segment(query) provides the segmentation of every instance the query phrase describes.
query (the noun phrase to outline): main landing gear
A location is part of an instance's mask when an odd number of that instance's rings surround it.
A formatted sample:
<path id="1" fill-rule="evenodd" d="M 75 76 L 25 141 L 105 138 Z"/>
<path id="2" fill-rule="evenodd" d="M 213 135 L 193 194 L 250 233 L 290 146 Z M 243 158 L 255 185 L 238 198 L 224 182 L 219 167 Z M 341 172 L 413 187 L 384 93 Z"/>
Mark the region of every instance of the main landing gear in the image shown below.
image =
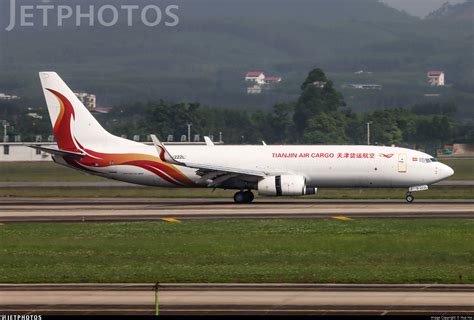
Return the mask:
<path id="1" fill-rule="evenodd" d="M 414 196 L 410 193 L 412 192 L 407 192 L 406 196 L 406 200 L 408 203 L 412 203 L 414 200 Z"/>
<path id="2" fill-rule="evenodd" d="M 234 199 L 235 203 L 243 204 L 244 203 L 251 203 L 254 199 L 254 194 L 249 190 L 247 191 L 240 191 L 236 193 L 235 192 Z"/>

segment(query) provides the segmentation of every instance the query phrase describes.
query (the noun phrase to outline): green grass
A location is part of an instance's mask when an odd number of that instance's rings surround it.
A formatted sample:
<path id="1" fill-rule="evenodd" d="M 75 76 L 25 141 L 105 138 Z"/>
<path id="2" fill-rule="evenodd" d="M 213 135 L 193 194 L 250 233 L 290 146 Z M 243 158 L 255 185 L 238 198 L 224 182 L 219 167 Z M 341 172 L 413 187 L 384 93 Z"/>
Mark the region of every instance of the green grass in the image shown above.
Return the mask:
<path id="1" fill-rule="evenodd" d="M 5 162 L 0 164 L 0 181 L 24 182 L 31 181 L 105 181 L 104 178 L 86 174 L 79 171 L 56 164 L 52 162 Z M 454 180 L 474 180 L 474 159 L 440 159 L 440 161 L 450 166 L 455 170 L 455 174 L 449 179 Z"/>
<path id="2" fill-rule="evenodd" d="M 449 180 L 474 180 L 474 159 L 437 159 L 441 162 L 453 168 L 455 172 L 453 176 Z"/>
<path id="3" fill-rule="evenodd" d="M 229 190 L 195 189 L 164 188 L 150 187 L 137 188 L 137 187 L 126 188 L 116 187 L 106 188 L 84 187 L 70 187 L 66 188 L 0 188 L 0 197 L 66 197 L 70 198 L 79 197 L 97 198 L 104 197 L 110 197 L 117 198 L 122 197 L 141 198 L 232 198 L 235 191 Z M 301 198 L 325 199 L 404 199 L 407 189 L 393 189 L 384 188 L 372 189 L 342 188 L 334 189 L 323 189 L 318 189 L 318 194 L 314 196 L 306 196 Z M 474 188 L 470 187 L 454 186 L 456 187 L 434 186 L 427 191 L 417 192 L 415 194 L 416 199 L 474 199 Z"/>
<path id="4" fill-rule="evenodd" d="M 474 220 L 447 220 L 357 220 L 347 221 L 325 220 L 262 220 L 186 221 L 180 224 L 152 222 L 140 223 L 78 224 L 9 224 L 0 226 L 1 247 L 0 252 L 0 283 L 77 282 L 290 282 L 305 283 L 324 282 L 347 283 L 474 283 Z"/>
<path id="5" fill-rule="evenodd" d="M 104 181 L 104 178 L 86 174 L 74 169 L 59 165 L 52 162 L 10 162 L 0 163 L 0 181 L 9 182 L 9 181 L 13 182 L 48 181 Z"/>

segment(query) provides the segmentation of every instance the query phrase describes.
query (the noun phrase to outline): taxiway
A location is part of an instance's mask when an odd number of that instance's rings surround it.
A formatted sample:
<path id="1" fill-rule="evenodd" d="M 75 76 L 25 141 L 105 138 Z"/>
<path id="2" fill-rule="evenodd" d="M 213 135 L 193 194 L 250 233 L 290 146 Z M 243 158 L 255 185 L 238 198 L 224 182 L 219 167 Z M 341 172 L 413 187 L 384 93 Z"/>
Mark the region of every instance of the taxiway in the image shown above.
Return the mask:
<path id="1" fill-rule="evenodd" d="M 378 315 L 395 314 L 454 314 L 461 315 L 474 313 L 474 285 L 356 285 L 334 284 L 67 284 L 11 285 L 0 285 L 0 309 L 2 313 L 19 314 L 122 314 L 150 315 L 157 314 L 179 315 L 194 314 L 267 314 L 298 314 L 311 315 L 374 314 Z"/>

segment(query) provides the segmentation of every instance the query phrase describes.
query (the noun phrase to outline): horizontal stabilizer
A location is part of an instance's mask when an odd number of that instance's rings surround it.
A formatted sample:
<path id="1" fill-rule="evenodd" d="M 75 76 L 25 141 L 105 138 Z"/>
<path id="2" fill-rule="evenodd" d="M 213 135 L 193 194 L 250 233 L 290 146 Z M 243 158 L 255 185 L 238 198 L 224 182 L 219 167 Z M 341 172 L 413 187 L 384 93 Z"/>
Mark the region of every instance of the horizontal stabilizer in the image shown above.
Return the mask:
<path id="1" fill-rule="evenodd" d="M 62 150 L 54 148 L 43 147 L 35 145 L 30 145 L 27 147 L 30 147 L 48 153 L 55 155 L 64 156 L 70 156 L 76 158 L 81 158 L 86 154 L 82 153 L 74 152 Z"/>

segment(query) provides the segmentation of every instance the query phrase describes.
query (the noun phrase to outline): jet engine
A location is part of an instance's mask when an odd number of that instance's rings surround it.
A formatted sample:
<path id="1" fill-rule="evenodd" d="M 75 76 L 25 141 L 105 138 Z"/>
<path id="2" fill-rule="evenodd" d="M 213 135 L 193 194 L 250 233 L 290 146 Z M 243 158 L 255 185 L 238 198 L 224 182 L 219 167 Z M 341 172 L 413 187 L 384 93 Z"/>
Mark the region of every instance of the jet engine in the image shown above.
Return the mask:
<path id="1" fill-rule="evenodd" d="M 315 194 L 317 189 L 313 188 L 306 188 L 306 178 L 302 176 L 296 175 L 280 175 L 278 176 L 270 176 L 264 178 L 258 182 L 258 191 L 259 195 L 272 196 L 293 196 Z"/>

